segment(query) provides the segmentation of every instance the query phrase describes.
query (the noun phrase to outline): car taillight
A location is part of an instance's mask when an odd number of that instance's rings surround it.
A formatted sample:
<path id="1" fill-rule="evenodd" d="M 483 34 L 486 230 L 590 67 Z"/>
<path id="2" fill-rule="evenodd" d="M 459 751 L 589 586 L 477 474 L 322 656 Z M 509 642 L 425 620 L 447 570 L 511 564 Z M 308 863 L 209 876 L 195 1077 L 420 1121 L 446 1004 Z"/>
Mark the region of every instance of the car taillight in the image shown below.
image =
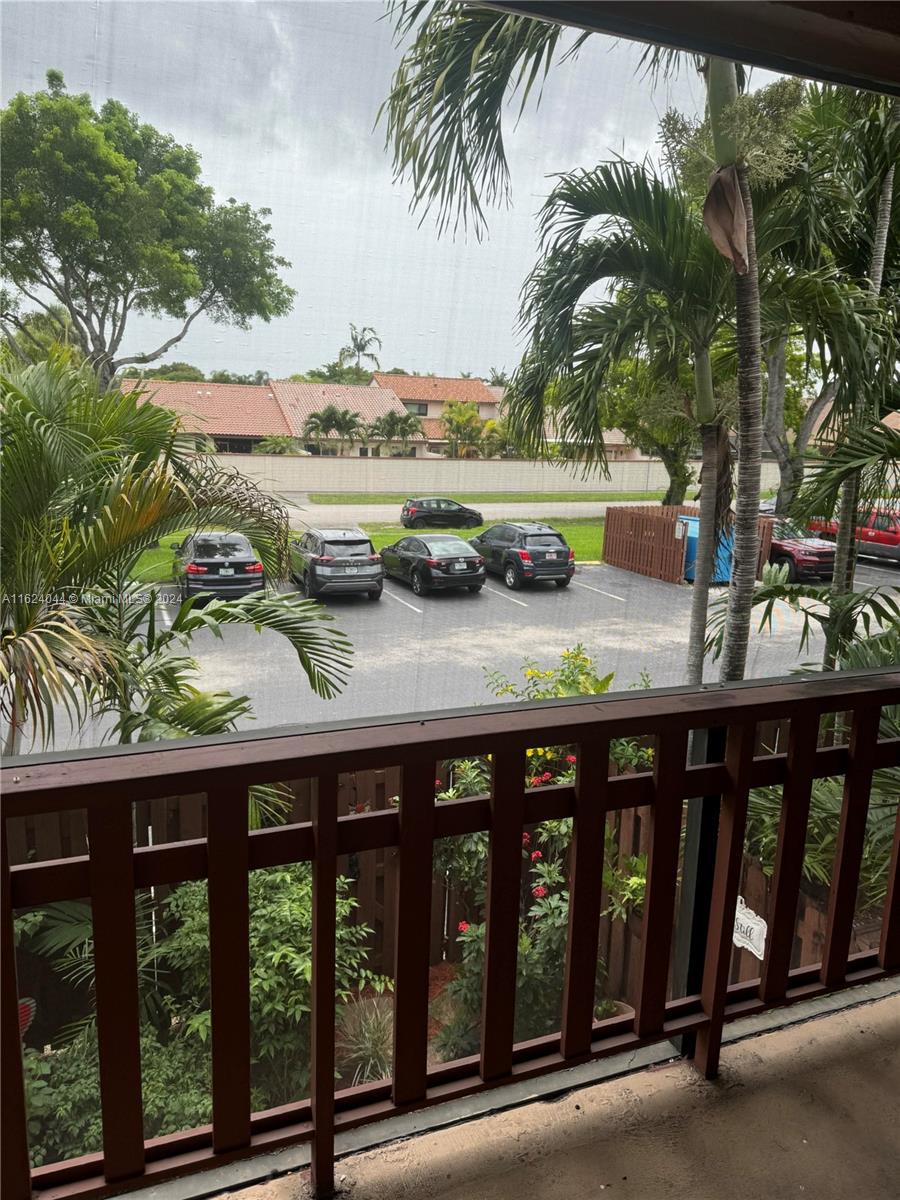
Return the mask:
<path id="1" fill-rule="evenodd" d="M 520 549 L 515 552 L 519 555 L 521 562 L 531 562 L 532 560 L 529 551 L 525 549 Z"/>
<path id="2" fill-rule="evenodd" d="M 484 564 L 485 560 L 484 558 L 479 556 L 474 561 L 476 566 L 480 566 Z"/>
<path id="3" fill-rule="evenodd" d="M 575 560 L 574 550 L 570 548 L 569 550 L 568 557 L 569 561 L 571 562 Z"/>
<path id="4" fill-rule="evenodd" d="M 414 506 L 409 506 L 406 510 L 409 515 L 415 514 L 417 512 L 417 508 Z"/>
<path id="5" fill-rule="evenodd" d="M 186 566 L 186 572 L 190 574 L 198 574 L 207 573 L 208 569 L 206 566 L 202 566 L 192 562 L 189 562 Z"/>
<path id="6" fill-rule="evenodd" d="M 262 573 L 263 569 L 263 564 L 260 562 L 254 562 L 246 565 L 245 570 L 246 573 Z"/>
<path id="7" fill-rule="evenodd" d="M 319 556 L 314 556 L 312 559 L 313 562 L 321 564 L 325 564 L 330 563 L 334 561 L 334 556 L 321 555 Z"/>
<path id="8" fill-rule="evenodd" d="M 430 558 L 425 559 L 425 564 L 431 567 L 435 567 L 444 565 L 441 560 Z"/>
<path id="9" fill-rule="evenodd" d="M 368 561 L 376 563 L 381 561 L 381 556 L 378 554 L 373 554 L 368 556 Z"/>

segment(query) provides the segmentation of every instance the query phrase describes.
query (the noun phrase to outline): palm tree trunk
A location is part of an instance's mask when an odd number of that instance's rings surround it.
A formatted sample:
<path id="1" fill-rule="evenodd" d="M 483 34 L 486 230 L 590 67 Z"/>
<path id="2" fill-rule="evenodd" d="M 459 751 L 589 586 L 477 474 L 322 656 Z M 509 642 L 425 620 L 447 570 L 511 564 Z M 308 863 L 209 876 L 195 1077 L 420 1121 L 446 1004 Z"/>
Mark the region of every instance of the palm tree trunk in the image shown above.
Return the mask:
<path id="1" fill-rule="evenodd" d="M 840 594 L 852 590 L 854 580 L 856 557 L 856 530 L 858 523 L 859 489 L 859 475 L 855 474 L 846 479 L 841 488 L 838 529 L 836 542 L 833 590 Z M 893 163 L 886 172 L 882 181 L 875 227 L 869 277 L 871 293 L 876 296 L 880 295 L 882 283 L 887 241 L 890 226 L 895 168 Z M 895 97 L 892 107 L 892 116 L 894 120 L 900 119 L 900 101 Z"/>
<path id="2" fill-rule="evenodd" d="M 780 482 L 776 502 L 776 512 L 787 513 L 795 490 L 793 453 L 786 437 L 784 409 L 786 382 L 786 336 L 780 336 L 772 341 L 766 348 L 767 389 L 763 433 L 769 449 L 776 459 L 779 468 Z"/>
<path id="3" fill-rule="evenodd" d="M 733 559 L 721 672 L 722 682 L 742 680 L 745 670 L 759 550 L 759 513 L 762 435 L 762 413 L 760 300 L 752 200 L 746 164 L 739 164 L 738 177 L 747 223 L 747 273 L 736 277 L 736 305 L 739 425 L 738 434 L 738 480 L 736 494 Z"/>
<path id="4" fill-rule="evenodd" d="M 686 672 L 689 685 L 702 683 L 709 591 L 713 574 L 718 533 L 716 526 L 716 502 L 718 486 L 718 448 L 719 430 L 715 420 L 715 403 L 710 355 L 707 347 L 694 350 L 695 415 L 700 425 L 702 449 L 699 531 L 692 598 Z"/>

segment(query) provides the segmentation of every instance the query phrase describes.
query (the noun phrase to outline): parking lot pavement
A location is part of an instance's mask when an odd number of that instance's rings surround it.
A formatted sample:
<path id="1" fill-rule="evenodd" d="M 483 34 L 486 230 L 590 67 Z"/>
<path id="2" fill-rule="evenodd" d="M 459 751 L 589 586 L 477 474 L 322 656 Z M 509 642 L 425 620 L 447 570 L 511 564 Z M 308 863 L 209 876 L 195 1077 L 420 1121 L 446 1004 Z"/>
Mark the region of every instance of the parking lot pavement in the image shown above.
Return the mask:
<path id="1" fill-rule="evenodd" d="M 523 682 L 518 672 L 526 656 L 544 668 L 558 662 L 562 651 L 580 642 L 594 659 L 600 675 L 615 670 L 615 691 L 635 686 L 645 670 L 656 687 L 682 683 L 692 591 L 605 566 L 579 568 L 571 586 L 564 590 L 547 583 L 512 593 L 494 576 L 480 594 L 445 590 L 419 599 L 403 584 L 388 580 L 381 602 L 373 604 L 363 597 L 334 597 L 326 605 L 354 646 L 354 666 L 345 692 L 330 702 L 313 696 L 291 650 L 277 634 L 231 626 L 221 641 L 203 632 L 194 639 L 192 649 L 202 666 L 202 686 L 248 694 L 254 703 L 257 727 L 427 711 L 492 702 L 484 671 L 500 671 Z M 748 676 L 784 675 L 798 663 L 799 620 L 786 609 L 776 615 L 774 634 L 751 638 Z M 821 645 L 815 638 L 803 661 L 821 658 Z M 707 664 L 707 679 L 717 679 L 717 664 Z"/>

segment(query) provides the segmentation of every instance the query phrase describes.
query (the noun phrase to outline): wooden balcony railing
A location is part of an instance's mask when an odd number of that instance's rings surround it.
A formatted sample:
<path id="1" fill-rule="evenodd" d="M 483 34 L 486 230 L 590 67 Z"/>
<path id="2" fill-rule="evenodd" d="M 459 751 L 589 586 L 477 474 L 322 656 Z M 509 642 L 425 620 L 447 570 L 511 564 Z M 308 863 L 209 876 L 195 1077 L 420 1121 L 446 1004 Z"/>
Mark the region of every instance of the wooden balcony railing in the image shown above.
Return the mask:
<path id="1" fill-rule="evenodd" d="M 900 669 L 695 689 L 672 689 L 355 724 L 16 760 L 3 770 L 2 957 L 2 1187 L 5 1200 L 39 1194 L 101 1196 L 304 1140 L 311 1141 L 313 1185 L 321 1197 L 333 1191 L 334 1133 L 394 1114 L 695 1031 L 697 1065 L 708 1077 L 716 1073 L 725 1021 L 900 970 L 900 821 L 893 847 L 879 949 L 850 956 L 849 951 L 873 770 L 900 765 L 900 740 L 879 738 L 881 708 L 900 703 Z M 29 1169 L 12 911 L 87 895 L 92 904 L 103 1153 Z M 208 880 L 213 1114 L 211 1126 L 146 1141 L 143 1134 L 134 889 Z M 267 1112 L 251 1112 L 248 872 L 301 860 L 313 863 L 312 1073 L 310 1099 Z M 397 847 L 393 1074 L 391 1079 L 335 1092 L 335 885 L 338 855 Z M 429 1069 L 427 1064 L 429 940 L 434 839 L 489 831 L 481 1054 Z M 560 1032 L 515 1045 L 516 962 L 523 825 L 574 816 L 569 865 L 568 939 Z M 633 1012 L 596 1022 L 594 1004 L 604 838 L 609 812 L 649 805 L 651 823 L 639 989 Z M 702 987 L 698 994 L 666 1001 L 684 801 L 721 795 L 718 842 Z M 765 957 L 760 980 L 728 986 L 728 972 L 750 788 L 782 784 L 783 801 Z M 790 960 L 813 780 L 837 774 L 845 782 L 822 963 L 791 971 Z M 6 832 L 8 818 L 86 809 L 89 855 L 9 867 Z M 136 801 L 203 792 L 209 801 L 207 837 L 161 846 L 133 847 L 132 806 Z M 316 780 L 311 822 L 247 832 L 247 789 L 250 784 L 303 778 Z M 402 792 L 398 809 L 338 816 L 339 773 L 401 764 Z M 492 755 L 491 795 L 434 804 L 435 764 L 475 753 Z M 527 748 L 562 744 L 579 747 L 575 785 L 524 790 Z M 649 735 L 657 740 L 653 773 L 607 777 L 611 738 Z M 691 730 L 727 729 L 725 761 L 706 765 L 687 763 Z M 753 756 L 757 723 L 789 720 L 787 753 Z M 849 713 L 849 744 L 818 748 L 819 718 L 828 713 Z"/>

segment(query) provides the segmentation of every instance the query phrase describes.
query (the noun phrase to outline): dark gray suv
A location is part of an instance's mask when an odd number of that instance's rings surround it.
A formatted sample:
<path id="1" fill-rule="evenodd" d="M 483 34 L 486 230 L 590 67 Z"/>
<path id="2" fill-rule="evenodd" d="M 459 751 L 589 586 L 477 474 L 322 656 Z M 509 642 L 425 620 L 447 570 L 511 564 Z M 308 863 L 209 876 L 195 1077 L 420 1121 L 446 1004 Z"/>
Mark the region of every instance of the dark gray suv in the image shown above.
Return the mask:
<path id="1" fill-rule="evenodd" d="M 471 545 L 484 557 L 486 569 L 503 577 L 507 587 L 511 589 L 521 588 L 523 584 L 543 580 L 553 580 L 558 588 L 568 587 L 575 570 L 574 553 L 559 532 L 547 524 L 519 522 L 494 525 L 471 539 Z"/>
<path id="2" fill-rule="evenodd" d="M 305 595 L 310 598 L 336 594 L 365 593 L 370 600 L 379 600 L 382 594 L 384 573 L 381 558 L 375 551 L 367 535 L 358 528 L 310 529 L 299 538 L 290 542 L 291 576 Z"/>

